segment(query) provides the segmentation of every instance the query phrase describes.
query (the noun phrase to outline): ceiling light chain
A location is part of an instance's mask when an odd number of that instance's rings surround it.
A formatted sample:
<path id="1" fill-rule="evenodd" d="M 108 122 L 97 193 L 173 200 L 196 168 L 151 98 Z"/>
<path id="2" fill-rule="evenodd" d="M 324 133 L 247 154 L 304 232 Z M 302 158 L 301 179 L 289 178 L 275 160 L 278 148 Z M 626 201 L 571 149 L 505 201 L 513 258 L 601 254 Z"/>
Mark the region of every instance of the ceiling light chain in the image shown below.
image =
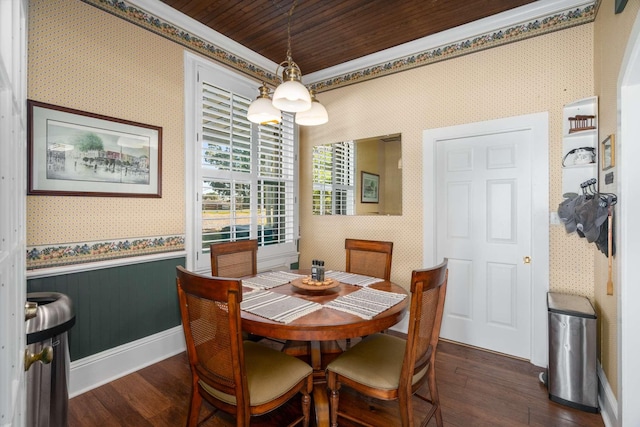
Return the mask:
<path id="1" fill-rule="evenodd" d="M 287 46 L 286 59 L 278 65 L 276 72 L 277 76 L 281 67 L 283 68 L 282 81 L 273 94 L 273 99 L 269 105 L 269 91 L 264 82 L 260 89 L 260 96 L 249 105 L 248 119 L 253 122 L 263 124 L 280 122 L 280 111 L 296 113 L 296 123 L 300 125 L 318 125 L 328 122 L 328 115 L 325 108 L 315 97 L 315 91 L 309 91 L 301 82 L 302 74 L 300 68 L 293 60 L 291 46 L 291 19 L 298 0 L 294 0 L 288 13 L 287 32 Z M 277 120 L 273 117 L 277 115 Z"/>
<path id="2" fill-rule="evenodd" d="M 294 0 L 290 9 L 288 13 L 287 30 L 287 60 L 292 60 L 291 38 L 291 18 L 294 10 L 297 4 L 297 0 Z"/>

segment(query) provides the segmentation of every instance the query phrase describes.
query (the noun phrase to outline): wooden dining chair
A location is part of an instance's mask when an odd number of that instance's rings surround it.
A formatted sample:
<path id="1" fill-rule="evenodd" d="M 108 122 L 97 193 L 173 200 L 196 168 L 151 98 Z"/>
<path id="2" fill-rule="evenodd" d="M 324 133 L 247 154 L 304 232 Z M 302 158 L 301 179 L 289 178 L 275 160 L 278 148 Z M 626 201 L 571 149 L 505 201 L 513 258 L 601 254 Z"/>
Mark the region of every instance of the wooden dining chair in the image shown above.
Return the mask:
<path id="1" fill-rule="evenodd" d="M 432 405 L 430 411 L 422 421 L 415 424 L 424 426 L 435 415 L 437 427 L 442 427 L 443 423 L 436 381 L 435 360 L 443 313 L 448 274 L 446 257 L 441 264 L 433 268 L 413 271 L 411 279 L 411 299 L 408 334 L 406 340 L 390 334 L 373 334 L 340 355 L 327 366 L 327 380 L 330 393 L 330 418 L 332 427 L 337 427 L 338 413 L 345 418 L 361 423 L 359 419 L 339 410 L 339 391 L 342 386 L 347 386 L 364 395 L 383 400 L 398 400 L 403 427 L 414 426 L 414 415 L 412 405 L 413 394 Z M 426 381 L 428 385 L 429 398 L 417 393 Z"/>
<path id="2" fill-rule="evenodd" d="M 302 415 L 288 425 L 292 426 L 302 421 L 305 427 L 309 426 L 310 412 L 310 395 L 313 385 L 312 367 L 300 360 L 273 349 L 248 341 L 243 341 L 239 332 L 241 328 L 240 304 L 242 300 L 242 280 L 210 277 L 192 273 L 178 265 L 177 270 L 177 286 L 181 315 L 192 378 L 191 397 L 186 425 L 196 427 L 203 398 L 217 409 L 235 415 L 237 426 L 249 426 L 251 416 L 264 414 L 280 406 L 298 394 L 302 394 Z"/>
<path id="3" fill-rule="evenodd" d="M 214 243 L 210 245 L 211 274 L 216 277 L 239 278 L 249 276 L 253 276 L 257 274 L 257 259 L 258 241 L 254 239 L 252 240 L 244 240 L 229 242 Z M 258 336 L 242 332 L 244 339 L 255 341 L 260 341 L 263 337 Z"/>
<path id="4" fill-rule="evenodd" d="M 381 278 L 390 281 L 393 245 L 393 242 L 367 240 L 351 239 L 345 239 L 346 261 L 346 272 Z M 351 346 L 351 339 L 345 339 L 346 347 L 348 350 Z"/>
<path id="5" fill-rule="evenodd" d="M 352 273 L 358 274 L 390 280 L 392 258 L 393 242 L 350 239 L 345 239 L 346 261 L 346 271 Z"/>
<path id="6" fill-rule="evenodd" d="M 252 240 L 242 240 L 230 242 L 215 243 L 210 245 L 210 255 L 212 276 L 221 277 L 239 278 L 257 274 L 257 259 L 258 241 L 254 239 Z"/>

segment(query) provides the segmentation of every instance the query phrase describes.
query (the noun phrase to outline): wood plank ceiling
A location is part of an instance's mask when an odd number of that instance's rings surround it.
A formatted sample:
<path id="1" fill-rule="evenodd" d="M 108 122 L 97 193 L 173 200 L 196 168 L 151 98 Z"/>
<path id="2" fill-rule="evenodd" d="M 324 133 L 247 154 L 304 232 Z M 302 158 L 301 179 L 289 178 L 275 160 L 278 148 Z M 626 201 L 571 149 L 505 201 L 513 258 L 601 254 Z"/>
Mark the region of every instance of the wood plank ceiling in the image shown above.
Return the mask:
<path id="1" fill-rule="evenodd" d="M 493 15 L 530 3 L 535 0 L 297 0 L 291 19 L 291 40 L 292 56 L 305 75 L 320 70 Z M 287 30 L 288 14 L 295 0 L 161 0 L 166 4 L 278 64 L 285 60 L 287 48 Z"/>

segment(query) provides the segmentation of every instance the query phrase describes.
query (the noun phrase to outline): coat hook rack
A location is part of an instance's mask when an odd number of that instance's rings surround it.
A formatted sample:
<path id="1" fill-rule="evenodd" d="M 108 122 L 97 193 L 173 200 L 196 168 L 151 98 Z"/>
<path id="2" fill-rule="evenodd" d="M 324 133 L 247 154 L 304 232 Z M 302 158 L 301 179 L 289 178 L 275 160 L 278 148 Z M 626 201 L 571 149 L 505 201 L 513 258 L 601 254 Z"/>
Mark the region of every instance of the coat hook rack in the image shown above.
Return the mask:
<path id="1" fill-rule="evenodd" d="M 597 181 L 594 177 L 580 184 L 583 194 L 587 198 L 599 197 L 598 207 L 607 209 L 607 246 L 608 268 L 607 295 L 613 295 L 612 266 L 612 260 L 613 252 L 612 248 L 613 242 L 613 207 L 617 204 L 618 198 L 615 193 L 600 193 L 596 188 Z"/>
<path id="2" fill-rule="evenodd" d="M 618 198 L 615 193 L 602 193 L 598 191 L 597 184 L 597 179 L 592 178 L 581 183 L 580 186 L 583 195 L 589 199 L 596 197 L 600 197 L 600 207 L 606 207 L 616 205 Z"/>

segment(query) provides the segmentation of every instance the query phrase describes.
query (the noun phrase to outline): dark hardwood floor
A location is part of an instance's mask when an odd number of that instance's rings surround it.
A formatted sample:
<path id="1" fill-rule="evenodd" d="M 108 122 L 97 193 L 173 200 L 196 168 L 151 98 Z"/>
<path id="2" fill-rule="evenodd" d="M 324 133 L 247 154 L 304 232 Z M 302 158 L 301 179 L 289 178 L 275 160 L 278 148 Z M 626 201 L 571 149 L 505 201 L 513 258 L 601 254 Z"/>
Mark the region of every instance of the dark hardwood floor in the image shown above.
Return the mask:
<path id="1" fill-rule="evenodd" d="M 588 413 L 557 404 L 549 400 L 547 390 L 538 378 L 541 369 L 523 361 L 451 343 L 441 341 L 438 350 L 436 368 L 445 427 L 492 426 L 585 427 L 604 426 L 601 415 Z M 71 399 L 69 405 L 69 427 L 103 426 L 184 426 L 190 393 L 190 375 L 186 354 L 182 353 Z M 370 424 L 387 427 L 400 426 L 396 402 L 382 402 L 358 396 L 344 388 L 341 393 L 341 408 L 345 408 Z M 290 404 L 262 417 L 252 418 L 252 426 L 284 426 L 293 415 L 299 413 L 299 400 L 295 399 Z M 204 404 L 200 415 L 204 427 L 227 427 L 235 425 L 233 418 L 219 412 L 209 418 L 210 408 Z M 429 405 L 414 397 L 416 415 L 425 413 Z M 354 427 L 353 423 L 340 419 L 339 426 Z M 427 426 L 435 426 L 434 419 Z"/>

